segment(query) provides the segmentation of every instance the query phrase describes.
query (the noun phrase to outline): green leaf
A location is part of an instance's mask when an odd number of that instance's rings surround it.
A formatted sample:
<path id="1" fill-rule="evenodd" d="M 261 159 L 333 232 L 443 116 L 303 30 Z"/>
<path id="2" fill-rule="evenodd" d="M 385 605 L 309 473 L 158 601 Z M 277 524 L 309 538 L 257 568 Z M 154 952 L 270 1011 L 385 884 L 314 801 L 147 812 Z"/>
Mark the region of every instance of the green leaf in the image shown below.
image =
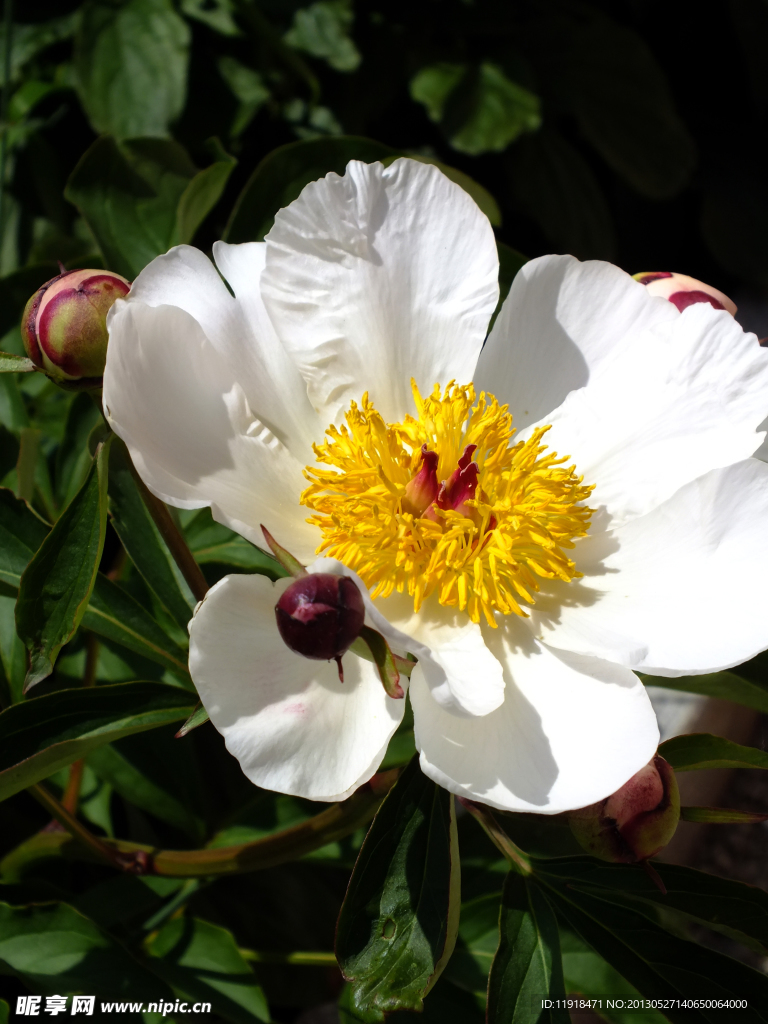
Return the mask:
<path id="1" fill-rule="evenodd" d="M 257 112 L 270 97 L 270 92 L 261 74 L 229 55 L 223 55 L 216 61 L 219 72 L 239 102 L 239 107 L 230 129 L 230 136 L 234 138 L 243 132 Z"/>
<path id="2" fill-rule="evenodd" d="M 4 799 L 48 776 L 99 747 L 125 736 L 187 718 L 196 696 L 180 688 L 151 682 L 117 684 L 57 691 L 13 705 L 0 713 L 0 799 Z"/>
<path id="3" fill-rule="evenodd" d="M 29 61 L 47 48 L 69 38 L 74 33 L 74 19 L 70 13 L 61 17 L 42 22 L 22 24 L 16 23 L 11 26 L 12 42 L 10 49 L 10 72 L 9 81 L 16 81 L 20 76 L 20 72 Z M 0 52 L 5 53 L 5 24 L 0 26 Z M 0 84 L 5 84 L 5 68 L 0 66 Z"/>
<path id="4" fill-rule="evenodd" d="M 237 36 L 243 34 L 232 17 L 233 7 L 232 0 L 182 0 L 180 7 L 181 11 L 188 17 L 201 22 L 217 32 L 225 36 Z"/>
<path id="5" fill-rule="evenodd" d="M 96 133 L 109 133 L 120 139 L 167 135 L 170 124 L 180 115 L 185 103 L 190 34 L 188 26 L 175 12 L 171 0 L 88 0 L 81 8 L 74 57 L 76 80 L 81 103 Z"/>
<path id="6" fill-rule="evenodd" d="M 184 528 L 185 538 L 198 564 L 212 563 L 233 566 L 267 575 L 274 580 L 288 575 L 287 571 L 271 555 L 252 544 L 239 535 L 213 520 L 209 508 L 199 509 Z"/>
<path id="7" fill-rule="evenodd" d="M 192 242 L 198 229 L 222 197 L 225 187 L 236 164 L 234 157 L 224 160 L 217 160 L 206 168 L 198 172 L 185 189 L 180 198 L 177 210 L 176 236 L 178 244 L 188 244 Z"/>
<path id="8" fill-rule="evenodd" d="M 320 0 L 295 12 L 292 26 L 283 39 L 292 47 L 324 60 L 337 71 L 348 72 L 356 70 L 362 58 L 354 43 L 348 34 L 354 18 L 351 0 Z"/>
<path id="9" fill-rule="evenodd" d="M 23 695 L 23 687 L 27 669 L 27 651 L 16 632 L 15 619 L 15 598 L 4 594 L 0 594 L 0 707 L 4 707 L 21 700 Z"/>
<path id="10" fill-rule="evenodd" d="M 353 1005 L 360 1013 L 373 1013 L 373 1019 L 383 1019 L 384 1013 L 399 1009 L 421 1010 L 423 999 L 441 973 L 452 952 L 456 940 L 459 912 L 459 879 L 458 846 L 452 796 L 423 775 L 415 757 L 382 803 L 361 849 L 339 917 L 335 950 L 344 976 L 353 984 Z"/>
<path id="11" fill-rule="evenodd" d="M 47 903 L 23 907 L 13 907 L 0 902 L 0 961 L 34 991 L 53 993 L 84 992 L 115 999 L 146 1000 L 174 1000 L 170 988 L 143 967 L 120 946 L 97 928 L 95 924 L 72 907 L 62 903 Z"/>
<path id="12" fill-rule="evenodd" d="M 748 999 L 749 1008 L 738 1010 L 745 1024 L 762 1024 L 768 1017 L 760 1008 L 768 1006 L 768 978 L 737 961 L 672 934 L 641 913 L 565 884 L 555 889 L 549 888 L 549 898 L 573 929 L 644 996 L 653 999 Z M 701 1022 L 711 1019 L 706 1012 L 693 1009 L 680 1010 L 669 1008 L 664 1013 L 672 1022 Z"/>
<path id="13" fill-rule="evenodd" d="M 35 365 L 31 360 L 26 357 L 0 351 L 0 373 L 25 372 L 31 372 L 36 369 Z"/>
<path id="14" fill-rule="evenodd" d="M 187 652 L 174 641 L 168 635 L 138 602 L 118 584 L 99 573 L 96 581 L 91 599 L 82 621 L 84 627 L 161 665 L 188 681 Z"/>
<path id="15" fill-rule="evenodd" d="M 14 588 L 18 588 L 22 575 L 30 561 L 48 535 L 49 528 L 24 500 L 19 499 L 8 489 L 0 488 L 0 581 Z"/>
<path id="16" fill-rule="evenodd" d="M 56 453 L 55 476 L 55 493 L 58 504 L 62 507 L 66 507 L 83 484 L 90 467 L 91 459 L 88 447 L 88 439 L 96 424 L 103 424 L 103 420 L 96 404 L 88 394 L 80 393 L 75 396 L 69 407 L 64 427 L 64 435 Z"/>
<path id="17" fill-rule="evenodd" d="M 209 721 L 209 714 L 203 705 L 199 704 L 195 709 L 176 734 L 176 738 L 181 739 L 190 732 Z"/>
<path id="18" fill-rule="evenodd" d="M 237 200 L 224 234 L 225 240 L 231 243 L 262 240 L 271 227 L 277 211 L 297 198 L 304 186 L 332 171 L 343 174 L 350 159 L 369 163 L 398 155 L 396 150 L 370 139 L 353 136 L 337 136 L 332 138 L 304 140 L 282 146 L 274 150 L 257 166 Z"/>
<path id="19" fill-rule="evenodd" d="M 0 1024 L 8 1024 L 10 1011 L 9 1004 L 4 1000 L 0 999 Z"/>
<path id="20" fill-rule="evenodd" d="M 179 204 L 199 172 L 182 146 L 169 140 L 155 139 L 134 139 L 119 146 L 112 137 L 98 138 L 83 155 L 68 180 L 65 195 L 81 212 L 98 242 L 107 266 L 131 280 L 153 259 L 178 242 Z M 195 186 L 186 202 L 182 218 L 183 225 L 187 231 L 202 209 L 200 196 L 194 195 L 199 190 L 206 201 L 212 197 L 210 178 Z"/>
<path id="21" fill-rule="evenodd" d="M 114 790 L 128 802 L 188 834 L 196 846 L 203 843 L 208 829 L 194 805 L 199 789 L 195 787 L 196 773 L 193 748 L 188 745 L 180 748 L 169 729 L 145 738 L 138 736 L 95 749 L 89 756 L 88 764 L 99 778 L 110 784 Z"/>
<path id="22" fill-rule="evenodd" d="M 614 259 L 616 250 L 616 239 L 610 211 L 597 181 L 587 162 L 559 133 L 552 129 L 545 129 L 523 140 L 509 153 L 507 168 L 511 194 L 519 205 L 539 226 L 557 251 L 569 252 L 581 259 Z"/>
<path id="23" fill-rule="evenodd" d="M 411 97 L 424 105 L 431 120 L 438 122 L 453 148 L 472 155 L 503 150 L 522 133 L 536 131 L 541 125 L 540 102 L 536 95 L 507 77 L 503 70 L 495 64 L 484 62 L 477 67 L 443 63 L 422 68 L 410 82 Z"/>
<path id="24" fill-rule="evenodd" d="M 760 823 L 768 820 L 768 814 L 725 808 L 702 806 L 681 806 L 681 820 L 699 823 L 726 824 L 751 824 Z"/>
<path id="25" fill-rule="evenodd" d="M 585 856 L 548 861 L 539 865 L 542 878 L 574 891 L 582 890 L 623 905 L 628 901 L 637 912 L 644 913 L 643 905 L 676 911 L 760 950 L 768 950 L 768 892 L 741 882 L 717 877 L 691 868 L 655 862 L 655 866 L 667 890 L 663 894 L 640 866 L 607 864 Z"/>
<path id="26" fill-rule="evenodd" d="M 557 922 L 553 911 L 544 893 L 534 882 L 524 879 L 515 872 L 509 872 L 502 893 L 500 920 L 500 943 L 491 968 L 488 984 L 488 1024 L 536 1024 L 540 1021 L 555 1024 L 569 1024 L 570 1018 L 567 1010 L 542 1010 L 541 999 L 559 1000 L 565 997 Z"/>
<path id="27" fill-rule="evenodd" d="M 254 974 L 240 952 L 232 935 L 228 930 L 206 921 L 188 917 L 173 919 L 147 941 L 147 947 L 153 969 L 177 990 L 193 999 L 212 1003 L 218 1015 L 234 1024 L 253 1024 L 254 1020 L 268 1022 L 270 1018 L 266 1000 Z"/>
<path id="28" fill-rule="evenodd" d="M 74 634 L 84 614 L 93 589 L 103 548 L 106 530 L 107 496 L 107 467 L 109 447 L 108 441 L 97 452 L 88 476 L 81 489 L 60 517 L 28 565 L 21 578 L 16 608 L 17 632 L 30 652 L 30 667 L 25 685 L 27 690 L 50 674 L 60 649 Z"/>
<path id="29" fill-rule="evenodd" d="M 175 564 L 142 499 L 132 474 L 130 458 L 123 441 L 114 442 L 111 456 L 109 506 L 112 523 L 122 544 L 136 568 L 167 611 L 185 633 L 195 603 L 182 579 L 177 575 Z"/>
<path id="30" fill-rule="evenodd" d="M 689 181 L 696 163 L 696 150 L 694 142 L 676 111 L 665 76 L 647 45 L 637 33 L 602 18 L 594 18 L 572 32 L 563 52 L 549 41 L 549 55 L 552 83 L 560 89 L 562 102 L 573 111 L 583 133 L 610 166 L 640 193 L 654 199 L 669 198 L 678 193 Z"/>
<path id="31" fill-rule="evenodd" d="M 696 676 L 669 678 L 652 676 L 641 674 L 641 679 L 646 686 L 656 686 L 678 691 L 689 692 L 729 700 L 768 714 L 768 685 L 761 684 L 758 680 L 745 678 L 732 670 L 718 673 Z M 745 666 L 741 666 L 740 671 L 744 670 Z"/>
<path id="32" fill-rule="evenodd" d="M 768 753 L 759 749 L 741 745 L 721 737 L 709 734 L 700 733 L 675 736 L 660 745 L 659 754 L 667 760 L 676 771 L 685 771 L 714 768 L 768 768 Z"/>

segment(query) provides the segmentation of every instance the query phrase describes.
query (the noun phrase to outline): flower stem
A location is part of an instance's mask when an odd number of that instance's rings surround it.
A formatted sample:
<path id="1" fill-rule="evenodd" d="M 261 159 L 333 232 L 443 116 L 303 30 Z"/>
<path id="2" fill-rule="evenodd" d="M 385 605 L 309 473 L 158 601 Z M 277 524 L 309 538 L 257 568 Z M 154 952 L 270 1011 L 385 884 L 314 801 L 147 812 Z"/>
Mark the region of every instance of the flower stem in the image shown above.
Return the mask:
<path id="1" fill-rule="evenodd" d="M 529 858 L 507 835 L 503 830 L 488 807 L 460 797 L 456 797 L 459 801 L 476 819 L 489 837 L 515 870 L 523 876 L 530 876 L 533 872 L 533 868 Z"/>
<path id="2" fill-rule="evenodd" d="M 199 566 L 193 556 L 181 531 L 172 517 L 166 505 L 147 488 L 131 461 L 131 471 L 145 505 L 197 602 L 203 600 L 209 588 L 208 584 Z"/>
<path id="3" fill-rule="evenodd" d="M 76 819 L 73 814 L 46 789 L 41 784 L 35 784 L 27 790 L 34 799 L 43 806 L 48 813 L 74 838 L 99 858 L 115 864 L 115 851 L 95 836 Z"/>

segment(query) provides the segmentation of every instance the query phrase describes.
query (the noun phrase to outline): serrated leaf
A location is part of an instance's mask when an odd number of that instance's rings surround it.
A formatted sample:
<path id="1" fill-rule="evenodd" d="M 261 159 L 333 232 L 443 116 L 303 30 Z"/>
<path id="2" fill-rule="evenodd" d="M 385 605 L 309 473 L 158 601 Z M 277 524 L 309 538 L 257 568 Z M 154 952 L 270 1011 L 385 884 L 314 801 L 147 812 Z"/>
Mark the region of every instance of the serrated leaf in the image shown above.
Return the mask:
<path id="1" fill-rule="evenodd" d="M 136 485 L 131 469 L 130 457 L 123 442 L 118 440 L 113 444 L 110 471 L 109 508 L 112 523 L 122 544 L 136 568 L 170 615 L 185 632 L 194 607 L 194 602 L 186 586 L 177 574 L 173 560 L 157 529 Z"/>
<path id="2" fill-rule="evenodd" d="M 100 746 L 131 734 L 185 719 L 195 701 L 195 696 L 185 689 L 152 682 L 117 684 L 57 691 L 17 704 L 0 712 L 0 799 L 4 799 L 41 780 Z"/>
<path id="3" fill-rule="evenodd" d="M 459 862 L 453 797 L 421 774 L 416 756 L 398 779 L 379 810 L 359 854 L 337 924 L 336 952 L 343 974 L 353 985 L 353 1004 L 358 1011 L 383 1018 L 384 1013 L 400 1009 L 420 1010 L 425 996 L 442 971 L 455 945 L 459 914 Z"/>
<path id="4" fill-rule="evenodd" d="M 74 634 L 84 614 L 94 586 L 106 534 L 108 441 L 95 456 L 89 475 L 78 493 L 62 514 L 26 568 L 21 578 L 16 608 L 17 633 L 30 651 L 30 665 L 24 688 L 32 687 L 50 674 L 60 649 Z"/>
<path id="5" fill-rule="evenodd" d="M 768 714 L 768 685 L 761 684 L 758 680 L 746 678 L 734 671 L 723 672 L 696 676 L 669 678 L 652 676 L 641 674 L 641 678 L 645 686 L 653 686 L 728 700 Z"/>
<path id="6" fill-rule="evenodd" d="M 75 48 L 74 63 L 80 101 L 97 134 L 109 133 L 120 139 L 167 135 L 169 126 L 180 114 L 185 102 L 189 53 L 190 29 L 174 10 L 171 0 L 123 0 L 119 3 L 102 0 L 88 0 L 81 8 Z"/>
<path id="7" fill-rule="evenodd" d="M 349 161 L 354 159 L 369 163 L 399 154 L 394 149 L 371 139 L 354 136 L 337 136 L 332 138 L 304 140 L 282 146 L 269 153 L 256 168 L 237 200 L 224 234 L 225 240 L 231 243 L 262 240 L 271 227 L 277 211 L 297 198 L 304 186 L 332 171 L 343 175 Z"/>
<path id="8" fill-rule="evenodd" d="M 33 990 L 50 993 L 85 992 L 118 999 L 145 1000 L 174 1000 L 171 989 L 147 970 L 87 918 L 72 907 L 62 903 L 48 903 L 16 908 L 0 902 L 0 960 Z"/>
<path id="9" fill-rule="evenodd" d="M 745 746 L 715 735 L 700 733 L 696 733 L 672 737 L 659 746 L 659 754 L 667 760 L 676 771 L 685 771 L 716 768 L 768 768 L 768 753 L 757 748 Z"/>
<path id="10" fill-rule="evenodd" d="M 768 978 L 737 961 L 690 941 L 677 937 L 641 913 L 592 894 L 564 885 L 555 889 L 547 887 L 550 899 L 572 928 L 646 998 L 672 1000 L 664 1014 L 673 1022 L 703 1022 L 710 1019 L 705 1011 L 694 1009 L 677 1010 L 674 1005 L 678 999 L 747 999 L 749 1008 L 738 1010 L 745 1024 L 763 1024 L 768 1018 L 768 1012 L 759 1008 L 768 1006 Z"/>
<path id="11" fill-rule="evenodd" d="M 524 879 L 515 872 L 509 872 L 502 893 L 500 917 L 500 943 L 489 974 L 487 1021 L 491 1024 L 570 1024 L 568 1010 L 542 1008 L 542 999 L 562 1000 L 565 996 L 557 922 L 554 913 L 543 891 L 532 880 Z"/>
<path id="12" fill-rule="evenodd" d="M 103 575 L 98 574 L 91 599 L 82 621 L 84 627 L 163 666 L 188 681 L 187 652 L 177 644 L 133 597 L 118 584 Z"/>
<path id="13" fill-rule="evenodd" d="M 146 942 L 152 968 L 176 989 L 193 999 L 210 1002 L 215 1006 L 217 1015 L 234 1024 L 252 1024 L 255 1020 L 269 1022 L 270 1018 L 267 1004 L 262 990 L 254 974 L 240 952 L 232 934 L 227 930 L 209 922 L 189 917 L 173 919 Z"/>
<path id="14" fill-rule="evenodd" d="M 654 862 L 667 891 L 663 894 L 640 866 L 607 864 L 585 856 L 550 861 L 539 864 L 542 877 L 568 887 L 576 886 L 606 899 L 624 903 L 629 899 L 637 909 L 640 903 L 679 912 L 756 948 L 768 950 L 768 893 L 761 889 L 738 881 L 723 878 L 683 866 Z"/>

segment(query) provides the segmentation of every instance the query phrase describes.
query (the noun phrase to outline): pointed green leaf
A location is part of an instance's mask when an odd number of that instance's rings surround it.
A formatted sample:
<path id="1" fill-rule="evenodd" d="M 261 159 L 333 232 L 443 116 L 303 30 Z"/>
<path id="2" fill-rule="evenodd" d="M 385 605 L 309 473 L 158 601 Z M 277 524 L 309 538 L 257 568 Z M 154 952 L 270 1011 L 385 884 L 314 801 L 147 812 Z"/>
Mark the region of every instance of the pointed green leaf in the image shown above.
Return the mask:
<path id="1" fill-rule="evenodd" d="M 702 806 L 681 806 L 681 820 L 699 823 L 724 824 L 749 824 L 760 823 L 768 820 L 768 814 L 725 808 Z"/>
<path id="2" fill-rule="evenodd" d="M 59 650 L 74 634 L 84 614 L 94 586 L 105 538 L 107 505 L 107 467 L 109 448 L 108 441 L 98 451 L 86 480 L 79 492 L 62 514 L 28 565 L 20 581 L 16 612 L 17 631 L 30 652 L 30 666 L 25 685 L 27 689 L 50 675 Z"/>
<path id="3" fill-rule="evenodd" d="M 138 682 L 57 691 L 13 705 L 0 713 L 0 799 L 4 799 L 41 780 L 100 746 L 131 734 L 185 719 L 195 701 L 195 696 L 182 688 L 151 682 Z"/>
<path id="4" fill-rule="evenodd" d="M 91 599 L 82 621 L 84 627 L 169 669 L 177 675 L 188 679 L 187 652 L 176 643 L 135 599 L 118 584 L 103 575 L 98 574 Z"/>
<path id="5" fill-rule="evenodd" d="M 64 903 L 48 903 L 17 907 L 0 902 L 0 961 L 34 991 L 53 993 L 84 992 L 115 999 L 132 1000 L 174 1000 L 171 989 L 146 969 L 81 913 Z"/>
<path id="6" fill-rule="evenodd" d="M 149 939 L 147 945 L 150 967 L 176 989 L 192 999 L 212 1003 L 218 1016 L 233 1024 L 251 1024 L 255 1021 L 269 1022 L 270 1018 L 266 1000 L 254 974 L 240 952 L 231 933 L 225 929 L 209 922 L 193 918 L 186 917 L 173 919 Z"/>
<path id="7" fill-rule="evenodd" d="M 422 774 L 416 756 L 398 779 L 379 810 L 362 847 L 341 909 L 337 929 L 336 952 L 342 971 L 353 987 L 352 1003 L 358 1011 L 381 1021 L 385 1013 L 398 1009 L 421 1010 L 423 998 L 439 976 L 455 945 L 460 907 L 458 848 L 453 797 Z"/>
<path id="8" fill-rule="evenodd" d="M 0 487 L 0 580 L 14 588 L 18 588 L 23 573 L 32 558 L 43 542 L 49 531 L 48 525 L 23 500 L 16 498 L 12 491 Z"/>
<path id="9" fill-rule="evenodd" d="M 757 679 L 748 678 L 736 671 L 722 672 L 697 676 L 669 678 L 640 675 L 645 686 L 654 686 L 728 700 L 768 714 L 768 686 Z M 747 666 L 741 666 L 738 672 L 743 673 L 747 670 Z"/>
<path id="10" fill-rule="evenodd" d="M 113 444 L 110 462 L 109 510 L 113 526 L 134 565 L 156 596 L 176 622 L 185 632 L 193 610 L 194 602 L 186 586 L 175 570 L 175 564 L 153 521 L 137 487 L 131 471 L 130 457 L 123 442 L 119 440 Z"/>
<path id="11" fill-rule="evenodd" d="M 176 734 L 177 739 L 182 738 L 195 729 L 209 721 L 209 715 L 203 704 L 198 705 Z"/>
<path id="12" fill-rule="evenodd" d="M 654 862 L 667 891 L 663 894 L 640 866 L 607 864 L 586 856 L 539 862 L 540 876 L 560 886 L 574 887 L 623 904 L 627 901 L 640 913 L 646 913 L 643 905 L 676 911 L 761 950 L 768 950 L 768 893 L 761 889 L 735 880 L 721 878 L 688 867 Z"/>
<path id="13" fill-rule="evenodd" d="M 166 135 L 170 125 L 182 111 L 185 101 L 190 29 L 175 11 L 171 0 L 124 0 L 118 4 L 97 0 L 89 0 L 80 8 L 80 20 L 75 49 L 75 69 L 80 100 L 96 132 L 112 134 L 119 138 Z"/>
<path id="14" fill-rule="evenodd" d="M 396 150 L 370 139 L 353 136 L 336 136 L 289 143 L 274 150 L 257 166 L 238 198 L 223 237 L 230 243 L 262 240 L 272 225 L 276 212 L 297 198 L 304 186 L 332 171 L 343 175 L 349 161 L 354 159 L 369 163 L 397 154 Z"/>
<path id="15" fill-rule="evenodd" d="M 200 226 L 219 201 L 236 163 L 235 159 L 231 158 L 226 160 L 218 160 L 196 174 L 189 183 L 180 198 L 177 210 L 177 219 L 176 236 L 179 244 L 190 244 Z"/>
<path id="16" fill-rule="evenodd" d="M 702 1024 L 711 1017 L 703 1010 L 674 1008 L 677 999 L 746 999 L 749 1007 L 738 1011 L 743 1024 L 764 1024 L 768 1017 L 768 978 L 743 964 L 671 933 L 649 918 L 625 905 L 619 905 L 567 885 L 556 888 L 548 887 L 549 898 L 571 927 L 646 998 L 672 1000 L 671 1008 L 665 1008 L 665 1015 L 676 1024 Z"/>
<path id="17" fill-rule="evenodd" d="M 676 771 L 718 768 L 768 768 L 768 753 L 759 749 L 742 745 L 718 736 L 701 733 L 673 737 L 660 745 L 659 754 L 667 760 Z"/>
<path id="18" fill-rule="evenodd" d="M 491 968 L 488 984 L 488 1024 L 569 1024 L 570 1018 L 567 1010 L 547 1010 L 541 1005 L 544 999 L 561 1000 L 565 996 L 557 921 L 554 913 L 543 891 L 532 881 L 523 879 L 518 873 L 510 872 L 506 879 L 502 895 L 500 918 L 500 943 Z"/>
<path id="19" fill-rule="evenodd" d="M 0 351 L 0 373 L 24 372 L 25 373 L 34 371 L 36 368 L 34 363 L 26 357 Z"/>

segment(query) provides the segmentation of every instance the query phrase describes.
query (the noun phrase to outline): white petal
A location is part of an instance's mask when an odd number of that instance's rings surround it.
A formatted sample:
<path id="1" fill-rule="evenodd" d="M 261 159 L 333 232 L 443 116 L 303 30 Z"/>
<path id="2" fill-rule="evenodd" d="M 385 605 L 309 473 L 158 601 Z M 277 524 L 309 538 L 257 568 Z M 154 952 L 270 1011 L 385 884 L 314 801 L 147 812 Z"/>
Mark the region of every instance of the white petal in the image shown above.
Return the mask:
<path id="1" fill-rule="evenodd" d="M 526 263 L 517 274 L 480 357 L 475 377 L 476 386 L 495 395 L 501 402 L 508 403 L 518 430 L 549 415 L 571 392 L 597 377 L 624 351 L 635 346 L 641 333 L 680 316 L 674 306 L 662 299 L 650 296 L 645 288 L 614 265 L 597 261 L 581 262 L 570 256 L 545 256 Z"/>
<path id="2" fill-rule="evenodd" d="M 506 686 L 504 704 L 484 717 L 462 718 L 448 713 L 434 702 L 425 683 L 413 677 L 410 692 L 414 712 L 415 734 L 423 772 L 454 793 L 503 809 L 552 814 L 588 805 L 615 791 L 653 757 L 658 743 L 658 730 L 651 704 L 640 681 L 627 669 L 597 659 L 552 651 L 533 640 L 520 620 L 507 618 L 496 631 L 484 628 L 487 642 L 504 666 Z"/>
<path id="3" fill-rule="evenodd" d="M 246 776 L 257 786 L 315 800 L 342 800 L 373 775 L 403 714 L 405 701 L 387 698 L 373 665 L 348 653 L 343 660 L 345 682 L 340 684 L 336 664 L 306 659 L 288 650 L 278 633 L 273 606 L 292 580 L 281 580 L 274 584 L 260 574 L 225 577 L 209 592 L 190 625 L 190 670 L 202 701 L 216 729 L 223 735 L 228 750 L 237 758 Z"/>
<path id="4" fill-rule="evenodd" d="M 233 297 L 211 261 L 200 251 L 190 246 L 178 246 L 153 261 L 142 271 L 132 286 L 129 302 L 137 301 L 153 307 L 164 305 L 176 306 L 190 314 L 200 325 L 214 349 L 228 362 L 231 373 L 243 390 L 251 408 L 261 421 L 305 463 L 312 460 L 311 445 L 321 437 L 327 424 L 319 422 L 309 402 L 303 380 L 279 341 L 261 299 L 259 280 L 265 263 L 266 247 L 264 243 L 227 244 L 219 242 L 214 245 L 214 254 L 220 271 L 235 293 Z"/>
<path id="5" fill-rule="evenodd" d="M 433 166 L 401 158 L 388 167 L 351 161 L 343 178 L 333 173 L 307 186 L 296 201 L 278 213 L 267 239 L 267 264 L 261 280 L 263 298 L 280 337 L 304 375 L 311 401 L 327 425 L 367 391 L 386 420 L 397 421 L 412 409 L 411 376 L 428 393 L 437 381 L 444 385 L 454 378 L 469 383 L 498 294 L 498 262 L 492 227 L 471 198 Z"/>
<path id="6" fill-rule="evenodd" d="M 114 430 L 125 440 L 140 476 L 157 496 L 176 507 L 193 508 L 210 505 L 214 518 L 262 546 L 261 522 L 268 526 L 282 544 L 300 558 L 309 559 L 318 541 L 317 532 L 306 523 L 306 511 L 297 503 L 304 485 L 301 462 L 254 416 L 226 361 L 222 359 L 191 315 L 174 306 L 149 307 L 135 300 L 123 303 L 112 318 L 104 383 L 104 409 Z"/>
<path id="7" fill-rule="evenodd" d="M 762 611 L 766 603 L 765 580 L 768 576 L 768 465 L 752 459 L 724 469 L 716 470 L 691 483 L 654 511 L 612 532 L 579 541 L 575 559 L 585 579 L 565 584 L 552 584 L 532 609 L 531 624 L 537 636 L 552 646 L 614 659 L 652 674 L 668 676 L 714 672 L 740 664 L 768 646 L 768 618 Z"/>
<path id="8" fill-rule="evenodd" d="M 553 426 L 546 439 L 553 449 L 572 458 L 585 482 L 597 485 L 589 503 L 606 509 L 612 527 L 647 512 L 672 495 L 679 487 L 713 469 L 734 463 L 751 456 L 762 438 L 756 431 L 768 410 L 768 351 L 760 347 L 754 334 L 745 334 L 731 316 L 706 304 L 692 305 L 675 319 L 638 338 L 634 349 L 625 351 L 595 382 L 573 394 L 547 419 Z"/>
<path id="9" fill-rule="evenodd" d="M 464 716 L 485 716 L 503 703 L 505 686 L 502 666 L 486 644 L 480 626 L 470 621 L 465 613 L 441 606 L 434 598 L 427 600 L 417 614 L 413 610 L 413 600 L 406 595 L 398 594 L 375 603 L 388 623 L 410 638 L 408 650 L 418 658 L 418 664 L 413 671 L 412 680 L 417 676 L 425 680 L 433 700 L 452 714 Z"/>

